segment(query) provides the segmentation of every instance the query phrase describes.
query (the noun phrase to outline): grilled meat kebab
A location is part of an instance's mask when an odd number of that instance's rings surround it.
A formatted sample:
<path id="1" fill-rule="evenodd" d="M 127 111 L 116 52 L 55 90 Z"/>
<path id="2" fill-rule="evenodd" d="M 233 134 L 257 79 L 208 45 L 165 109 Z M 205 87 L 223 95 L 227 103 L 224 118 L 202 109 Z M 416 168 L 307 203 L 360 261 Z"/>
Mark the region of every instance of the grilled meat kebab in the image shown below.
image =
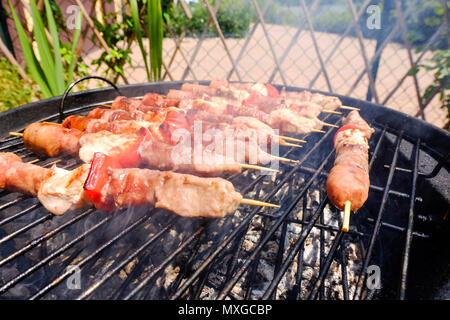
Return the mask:
<path id="1" fill-rule="evenodd" d="M 357 111 L 351 111 L 342 121 L 343 126 L 335 133 L 334 146 L 336 150 L 336 156 L 334 166 L 331 170 L 327 179 L 327 189 L 328 197 L 335 206 L 344 211 L 346 201 L 351 201 L 351 211 L 355 212 L 361 208 L 367 199 L 370 185 L 369 174 L 368 154 L 369 148 L 368 140 L 369 140 L 374 131 L 361 117 Z"/>
<path id="2" fill-rule="evenodd" d="M 221 178 L 203 178 L 187 174 L 146 169 L 130 168 L 131 169 L 113 168 L 100 161 L 106 157 L 99 153 L 91 165 L 84 164 L 73 170 L 65 170 L 54 166 L 50 169 L 31 164 L 23 163 L 19 157 L 11 153 L 0 153 L 0 188 L 37 197 L 46 209 L 56 215 L 62 215 L 70 210 L 75 210 L 93 205 L 99 209 L 109 211 L 118 208 L 122 209 L 132 206 L 153 206 L 159 208 L 163 208 L 185 217 L 202 217 L 219 218 L 234 213 L 243 198 L 234 188 L 230 182 Z M 102 163 L 106 166 L 101 167 Z"/>
<path id="3" fill-rule="evenodd" d="M 119 158 L 123 167 L 136 167 L 143 165 L 152 168 L 177 171 L 187 173 L 195 173 L 205 175 L 219 175 L 223 173 L 240 173 L 242 169 L 240 163 L 215 152 L 201 149 L 194 153 L 194 149 L 187 147 L 183 144 L 173 145 L 165 142 L 153 131 L 143 127 L 136 133 L 115 134 L 108 131 L 101 131 L 94 133 L 85 133 L 76 129 L 69 129 L 53 123 L 34 123 L 26 127 L 23 136 L 23 140 L 26 147 L 31 151 L 38 154 L 44 154 L 52 157 L 62 154 L 67 154 L 78 157 L 85 163 L 91 162 L 95 152 L 101 152 Z M 267 161 L 269 156 L 256 151 L 261 160 Z"/>

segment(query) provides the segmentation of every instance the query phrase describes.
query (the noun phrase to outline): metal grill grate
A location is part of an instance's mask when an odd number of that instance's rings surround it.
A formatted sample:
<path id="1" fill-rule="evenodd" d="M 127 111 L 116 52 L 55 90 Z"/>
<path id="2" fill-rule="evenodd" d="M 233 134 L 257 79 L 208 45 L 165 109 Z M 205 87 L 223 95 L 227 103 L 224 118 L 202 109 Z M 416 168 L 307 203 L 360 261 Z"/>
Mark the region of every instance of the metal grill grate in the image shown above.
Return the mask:
<path id="1" fill-rule="evenodd" d="M 414 221 L 425 217 L 415 213 L 416 209 L 424 200 L 418 190 L 418 180 L 449 175 L 443 164 L 448 159 L 430 160 L 430 152 L 420 139 L 412 140 L 402 131 L 377 123 L 370 123 L 377 130 L 370 142 L 371 187 L 368 201 L 357 215 L 352 215 L 350 233 L 340 231 L 341 215 L 328 201 L 325 189 L 326 177 L 334 162 L 332 139 L 335 130 L 301 137 L 309 142 L 303 149 L 281 148 L 283 155 L 300 160 L 299 165 L 281 164 L 282 174 L 267 176 L 248 171 L 227 177 L 244 196 L 281 204 L 281 209 L 241 206 L 235 215 L 219 220 L 183 218 L 161 209 L 137 208 L 111 214 L 91 209 L 70 213 L 58 218 L 47 212 L 35 198 L 0 191 L 0 296 L 4 298 L 39 299 L 83 299 L 87 298 L 118 299 L 368 299 L 376 297 L 406 297 L 410 254 L 414 243 L 430 239 L 426 223 Z M 0 152 L 13 151 L 27 161 L 35 161 L 42 166 L 57 165 L 64 168 L 74 168 L 80 163 L 66 156 L 55 159 L 37 158 L 26 149 L 19 138 L 6 138 L 0 142 Z M 366 282 L 368 267 L 378 265 L 383 271 L 381 289 L 368 287 Z M 95 106 L 79 107 L 67 114 L 85 114 Z M 341 117 L 329 114 L 322 120 L 339 125 Z M 428 176 L 419 168 L 432 168 Z M 45 120 L 57 121 L 56 115 Z"/>

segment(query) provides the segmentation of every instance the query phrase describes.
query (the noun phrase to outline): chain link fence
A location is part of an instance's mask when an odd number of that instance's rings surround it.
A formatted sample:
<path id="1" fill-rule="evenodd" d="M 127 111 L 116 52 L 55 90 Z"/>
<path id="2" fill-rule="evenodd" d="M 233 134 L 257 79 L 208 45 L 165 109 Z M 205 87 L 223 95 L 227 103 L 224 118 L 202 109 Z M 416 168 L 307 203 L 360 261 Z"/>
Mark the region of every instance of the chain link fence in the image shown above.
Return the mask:
<path id="1" fill-rule="evenodd" d="M 420 68 L 416 75 L 407 75 L 410 69 L 432 58 L 434 48 L 439 45 L 448 49 L 448 18 L 447 1 L 357 0 L 322 1 L 318 0 L 235 0 L 236 7 L 250 15 L 250 22 L 240 38 L 226 32 L 230 27 L 221 18 L 233 5 L 233 0 L 200 0 L 189 3 L 180 0 L 173 2 L 173 8 L 185 15 L 185 25 L 180 25 L 176 32 L 167 32 L 163 42 L 163 59 L 162 80 L 197 80 L 226 79 L 235 81 L 268 82 L 288 86 L 295 86 L 325 91 L 373 101 L 426 120 L 440 127 L 445 125 L 447 111 L 441 108 L 437 93 L 425 102 L 422 98 L 425 90 L 433 81 L 433 73 Z M 103 68 L 97 69 L 93 62 L 104 50 L 98 39 L 93 39 L 93 29 L 84 18 L 78 53 L 88 67 L 89 74 L 101 75 Z M 124 67 L 125 79 L 116 77 L 118 84 L 147 82 L 147 78 L 143 61 L 136 40 L 130 44 L 132 64 Z M 86 0 L 82 2 L 89 15 L 99 19 L 108 13 L 129 10 L 127 2 Z M 441 21 L 436 20 L 424 39 L 418 42 L 411 41 L 417 31 L 411 21 L 423 19 L 422 15 L 428 10 L 432 2 Z M 7 4 L 3 1 L 2 5 L 8 15 L 6 21 L 14 54 L 19 63 L 24 66 L 20 45 Z M 23 23 L 29 23 L 26 0 L 11 0 Z M 202 18 L 202 27 L 198 33 L 189 32 L 189 24 L 197 19 L 196 14 L 202 9 L 205 14 Z M 77 5 L 74 0 L 56 1 L 64 17 L 69 6 Z M 62 32 L 62 41 L 70 42 L 72 32 L 68 30 Z M 239 12 L 233 11 L 237 17 L 234 23 L 238 24 Z M 439 4 L 442 11 L 436 9 Z M 37 1 L 40 6 L 43 1 Z"/>

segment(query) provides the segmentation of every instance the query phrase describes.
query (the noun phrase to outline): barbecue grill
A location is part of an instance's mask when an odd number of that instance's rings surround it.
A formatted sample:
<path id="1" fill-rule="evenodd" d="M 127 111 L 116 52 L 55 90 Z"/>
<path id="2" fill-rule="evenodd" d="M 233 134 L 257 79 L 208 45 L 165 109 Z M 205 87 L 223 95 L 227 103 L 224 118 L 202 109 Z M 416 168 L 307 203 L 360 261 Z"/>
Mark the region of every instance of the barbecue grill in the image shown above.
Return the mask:
<path id="1" fill-rule="evenodd" d="M 347 105 L 360 108 L 362 117 L 376 130 L 370 141 L 370 172 L 371 182 L 369 199 L 357 214 L 352 214 L 350 232 L 341 232 L 341 212 L 332 206 L 326 196 L 325 180 L 334 160 L 333 136 L 336 129 L 330 128 L 326 134 L 314 133 L 298 137 L 309 141 L 302 149 L 280 146 L 281 155 L 301 162 L 280 164 L 281 174 L 264 175 L 248 170 L 236 175 L 226 176 L 243 196 L 282 205 L 279 209 L 241 205 L 234 215 L 221 219 L 183 218 L 162 209 L 134 208 L 109 214 L 95 209 L 81 210 L 58 217 L 46 211 L 35 198 L 0 190 L 0 297 L 4 299 L 338 299 L 378 299 L 433 298 L 442 293 L 449 279 L 450 252 L 447 247 L 450 231 L 449 214 L 450 192 L 449 158 L 450 134 L 420 120 L 382 106 L 342 96 L 337 96 Z M 60 108 L 64 117 L 73 114 L 84 115 L 100 104 L 110 103 L 119 94 L 135 98 L 149 92 L 165 94 L 170 89 L 179 89 L 183 82 L 165 82 L 102 88 L 69 94 L 61 104 L 61 96 L 28 104 L 0 114 L 0 152 L 15 152 L 26 161 L 36 161 L 38 165 L 48 167 L 54 164 L 69 169 L 79 166 L 79 161 L 70 157 L 38 158 L 25 148 L 20 138 L 7 136 L 9 131 L 21 131 L 30 123 L 40 121 L 60 121 Z M 322 114 L 321 119 L 340 126 L 341 115 Z M 287 87 L 292 92 L 303 88 Z"/>

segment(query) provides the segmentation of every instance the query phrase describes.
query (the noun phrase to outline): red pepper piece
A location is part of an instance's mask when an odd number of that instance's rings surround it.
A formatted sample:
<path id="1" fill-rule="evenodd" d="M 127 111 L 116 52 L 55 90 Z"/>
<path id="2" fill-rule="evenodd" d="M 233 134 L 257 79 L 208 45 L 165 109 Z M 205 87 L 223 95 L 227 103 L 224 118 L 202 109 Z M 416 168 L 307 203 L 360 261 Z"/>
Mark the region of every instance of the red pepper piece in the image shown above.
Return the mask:
<path id="1" fill-rule="evenodd" d="M 121 167 L 117 160 L 113 157 L 108 156 L 100 152 L 95 152 L 91 165 L 89 173 L 84 185 L 84 191 L 87 198 L 90 199 L 96 208 L 101 210 L 108 211 L 112 211 L 114 208 L 114 203 L 113 199 L 104 194 L 104 190 L 108 183 L 109 179 L 109 174 L 108 172 L 109 168 L 119 168 Z"/>
<path id="2" fill-rule="evenodd" d="M 147 132 L 147 128 L 142 128 L 136 133 L 138 137 L 136 141 L 123 150 L 120 151 L 119 154 L 113 156 L 116 162 L 120 164 L 124 168 L 133 168 L 138 167 L 141 163 L 141 158 L 138 150 Z"/>
<path id="3" fill-rule="evenodd" d="M 256 96 L 257 92 L 253 90 L 252 90 L 249 97 L 241 102 L 245 106 L 251 106 L 256 104 Z"/>
<path id="4" fill-rule="evenodd" d="M 352 125 L 345 125 L 341 127 L 340 127 L 335 134 L 333 140 L 333 145 L 335 142 L 335 140 L 338 133 L 347 130 L 358 130 L 364 132 L 364 130 L 356 126 Z"/>
<path id="5" fill-rule="evenodd" d="M 266 87 L 268 94 L 269 97 L 275 97 L 275 98 L 280 96 L 280 94 L 278 90 L 273 86 L 270 84 L 266 84 Z"/>

